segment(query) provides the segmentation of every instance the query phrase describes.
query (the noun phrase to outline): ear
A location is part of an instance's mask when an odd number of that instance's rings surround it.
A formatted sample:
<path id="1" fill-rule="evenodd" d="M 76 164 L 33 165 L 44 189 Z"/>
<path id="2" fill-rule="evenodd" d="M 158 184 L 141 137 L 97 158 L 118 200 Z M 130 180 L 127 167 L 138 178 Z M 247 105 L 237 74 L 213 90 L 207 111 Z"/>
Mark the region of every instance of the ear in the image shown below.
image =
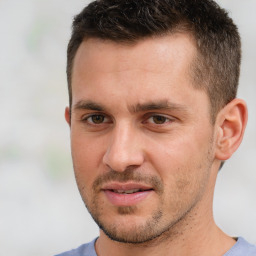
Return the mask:
<path id="1" fill-rule="evenodd" d="M 228 104 L 218 113 L 215 124 L 217 129 L 217 133 L 216 148 L 215 157 L 221 161 L 229 159 L 239 146 L 242 140 L 244 133 L 248 117 L 248 113 L 246 104 L 243 100 L 239 99 L 235 99 Z"/>
<path id="2" fill-rule="evenodd" d="M 71 120 L 70 111 L 69 107 L 66 107 L 65 110 L 65 118 L 66 122 L 70 125 L 68 126 L 71 126 Z"/>

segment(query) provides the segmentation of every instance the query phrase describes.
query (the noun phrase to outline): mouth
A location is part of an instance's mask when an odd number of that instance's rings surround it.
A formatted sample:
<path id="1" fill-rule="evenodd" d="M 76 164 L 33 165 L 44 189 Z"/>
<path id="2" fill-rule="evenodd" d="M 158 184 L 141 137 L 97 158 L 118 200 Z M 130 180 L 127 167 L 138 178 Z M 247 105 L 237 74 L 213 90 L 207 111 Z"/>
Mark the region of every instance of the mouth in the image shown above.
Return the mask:
<path id="1" fill-rule="evenodd" d="M 123 190 L 118 189 L 116 190 L 109 190 L 115 193 L 122 194 L 131 194 L 141 192 L 152 190 L 150 189 L 146 190 L 138 189 Z"/>
<path id="2" fill-rule="evenodd" d="M 139 203 L 145 200 L 154 190 L 152 187 L 146 186 L 141 184 L 131 183 L 122 184 L 118 183 L 113 183 L 105 186 L 104 186 L 102 190 L 106 196 L 106 197 L 111 204 L 117 206 L 131 206 Z"/>

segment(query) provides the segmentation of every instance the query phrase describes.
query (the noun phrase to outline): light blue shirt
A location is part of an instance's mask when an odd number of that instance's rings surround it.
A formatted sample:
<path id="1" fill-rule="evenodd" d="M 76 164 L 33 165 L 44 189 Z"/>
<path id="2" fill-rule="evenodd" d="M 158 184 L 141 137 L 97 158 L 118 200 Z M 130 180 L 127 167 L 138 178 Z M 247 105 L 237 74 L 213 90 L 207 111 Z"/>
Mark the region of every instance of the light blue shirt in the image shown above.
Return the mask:
<path id="1" fill-rule="evenodd" d="M 222 256 L 256 256 L 256 246 L 249 243 L 246 240 L 241 237 L 239 237 L 235 245 L 226 253 Z M 94 245 L 96 240 L 96 239 L 91 242 L 86 244 L 82 245 L 76 249 L 56 255 L 54 256 L 97 256 Z"/>

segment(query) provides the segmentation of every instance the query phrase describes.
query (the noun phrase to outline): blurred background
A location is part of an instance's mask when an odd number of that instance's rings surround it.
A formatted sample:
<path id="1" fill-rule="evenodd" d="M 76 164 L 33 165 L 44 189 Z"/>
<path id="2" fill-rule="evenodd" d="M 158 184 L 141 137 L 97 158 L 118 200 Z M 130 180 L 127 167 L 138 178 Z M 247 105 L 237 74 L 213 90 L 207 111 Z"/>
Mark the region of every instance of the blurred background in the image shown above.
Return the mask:
<path id="1" fill-rule="evenodd" d="M 98 230 L 85 208 L 77 190 L 73 174 L 69 145 L 69 129 L 64 120 L 64 109 L 68 104 L 67 86 L 65 73 L 66 57 L 66 48 L 70 35 L 72 18 L 90 1 L 74 0 L 70 1 L 54 0 L 0 0 L 0 126 L 0 246 L 1 250 L 0 255 L 17 256 L 39 256 L 52 255 L 78 246 L 82 243 L 88 242 L 98 235 Z M 233 236 L 243 236 L 252 243 L 256 243 L 256 199 L 256 165 L 255 161 L 256 155 L 256 22 L 255 8 L 256 10 L 256 0 L 219 0 L 219 4 L 228 10 L 240 30 L 243 46 L 243 57 L 240 83 L 239 96 L 247 101 L 249 109 L 249 122 L 243 143 L 233 158 L 226 163 L 220 173 L 217 181 L 214 205 L 214 212 L 216 221 L 225 232 Z"/>

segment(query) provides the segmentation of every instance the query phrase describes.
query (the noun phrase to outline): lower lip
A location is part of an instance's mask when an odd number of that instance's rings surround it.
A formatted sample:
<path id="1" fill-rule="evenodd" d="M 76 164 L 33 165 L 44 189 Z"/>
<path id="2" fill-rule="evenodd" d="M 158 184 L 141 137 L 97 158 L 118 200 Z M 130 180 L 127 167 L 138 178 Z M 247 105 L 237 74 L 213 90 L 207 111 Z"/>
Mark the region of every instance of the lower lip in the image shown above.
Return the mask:
<path id="1" fill-rule="evenodd" d="M 146 191 L 142 191 L 130 194 L 122 194 L 116 193 L 110 190 L 104 190 L 104 192 L 107 198 L 110 202 L 112 204 L 116 206 L 131 206 L 136 204 L 142 201 L 147 197 L 154 191 L 152 190 Z"/>

